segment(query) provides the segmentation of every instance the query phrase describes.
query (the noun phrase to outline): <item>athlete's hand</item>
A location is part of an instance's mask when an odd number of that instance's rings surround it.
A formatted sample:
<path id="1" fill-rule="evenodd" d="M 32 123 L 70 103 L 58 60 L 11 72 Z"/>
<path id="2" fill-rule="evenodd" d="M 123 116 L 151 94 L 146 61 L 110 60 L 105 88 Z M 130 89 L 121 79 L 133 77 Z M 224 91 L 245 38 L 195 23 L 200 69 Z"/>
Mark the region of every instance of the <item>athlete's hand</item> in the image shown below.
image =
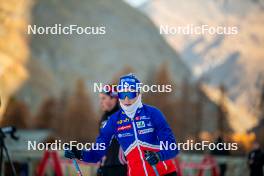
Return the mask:
<path id="1" fill-rule="evenodd" d="M 145 151 L 145 158 L 147 162 L 151 165 L 156 165 L 160 160 L 160 158 L 159 153 L 150 151 Z"/>
<path id="2" fill-rule="evenodd" d="M 103 176 L 103 174 L 104 176 L 102 167 L 99 167 L 97 170 L 97 175 L 95 176 Z"/>
<path id="3" fill-rule="evenodd" d="M 77 149 L 76 147 L 72 147 L 72 150 L 68 149 L 64 151 L 64 156 L 67 158 L 71 159 L 75 159 L 75 158 L 79 160 L 82 158 L 82 151 Z"/>

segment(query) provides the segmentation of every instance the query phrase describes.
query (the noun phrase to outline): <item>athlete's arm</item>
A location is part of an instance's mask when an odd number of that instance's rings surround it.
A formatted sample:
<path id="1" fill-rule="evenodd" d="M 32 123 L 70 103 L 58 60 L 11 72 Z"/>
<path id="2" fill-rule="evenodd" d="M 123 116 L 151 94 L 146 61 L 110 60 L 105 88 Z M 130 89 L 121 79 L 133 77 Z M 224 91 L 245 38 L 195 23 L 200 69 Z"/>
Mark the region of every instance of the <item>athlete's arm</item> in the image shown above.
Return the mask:
<path id="1" fill-rule="evenodd" d="M 174 137 L 173 133 L 168 124 L 164 116 L 161 111 L 155 108 L 152 112 L 152 117 L 156 132 L 161 146 L 161 142 L 162 142 L 166 144 L 167 143 L 169 147 L 172 143 L 174 144 L 170 146 L 176 145 L 175 137 Z M 178 148 L 173 148 L 167 147 L 169 148 L 164 148 L 158 152 L 159 156 L 162 161 L 170 159 L 175 157 L 179 152 Z"/>
<path id="2" fill-rule="evenodd" d="M 82 160 L 86 162 L 95 163 L 96 163 L 101 160 L 101 159 L 106 153 L 107 149 L 114 134 L 116 122 L 115 124 L 113 119 L 111 116 L 108 121 L 103 125 L 101 126 L 99 135 L 96 140 L 96 145 L 102 145 L 105 147 L 99 147 L 100 150 L 90 150 L 82 151 Z"/>

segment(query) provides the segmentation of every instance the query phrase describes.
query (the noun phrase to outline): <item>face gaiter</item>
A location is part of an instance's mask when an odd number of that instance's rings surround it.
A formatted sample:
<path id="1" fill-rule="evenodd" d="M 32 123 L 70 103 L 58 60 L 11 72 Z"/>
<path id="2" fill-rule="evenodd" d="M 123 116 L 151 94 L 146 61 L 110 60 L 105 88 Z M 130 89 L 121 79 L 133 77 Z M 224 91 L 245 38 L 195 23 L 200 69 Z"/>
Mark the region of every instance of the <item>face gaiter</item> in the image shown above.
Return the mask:
<path id="1" fill-rule="evenodd" d="M 140 93 L 137 99 L 133 104 L 129 106 L 125 106 L 125 105 L 121 103 L 121 102 L 120 100 L 120 105 L 122 109 L 123 109 L 125 113 L 128 117 L 133 118 L 135 116 L 137 109 L 142 107 L 143 106 L 141 100 L 141 95 Z"/>

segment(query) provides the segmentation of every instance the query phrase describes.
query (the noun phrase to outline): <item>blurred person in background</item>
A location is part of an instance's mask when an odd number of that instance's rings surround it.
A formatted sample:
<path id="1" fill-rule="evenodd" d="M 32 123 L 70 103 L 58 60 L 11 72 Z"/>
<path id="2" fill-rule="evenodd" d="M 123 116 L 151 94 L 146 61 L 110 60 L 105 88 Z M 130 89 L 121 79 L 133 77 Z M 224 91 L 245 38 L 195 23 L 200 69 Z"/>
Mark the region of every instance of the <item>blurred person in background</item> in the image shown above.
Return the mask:
<path id="1" fill-rule="evenodd" d="M 120 146 L 116 138 L 113 138 L 106 154 L 100 163 L 100 166 L 97 171 L 97 176 L 126 176 L 127 174 L 127 167 L 125 157 L 121 147 Z M 109 119 L 109 117 L 120 109 L 118 101 L 117 94 L 116 90 L 112 89 L 110 89 L 106 91 L 99 94 L 99 98 L 101 110 L 103 111 L 103 114 L 100 120 L 99 124 L 99 128 L 103 127 L 107 122 Z M 107 87 L 111 88 L 114 87 L 110 85 Z"/>
<path id="2" fill-rule="evenodd" d="M 263 176 L 264 158 L 264 154 L 260 147 L 259 143 L 258 142 L 254 142 L 252 151 L 249 153 L 248 158 L 248 164 L 250 171 L 250 176 Z"/>
<path id="3" fill-rule="evenodd" d="M 169 148 L 160 149 L 160 142 L 166 143 L 168 147 L 176 143 L 173 133 L 167 123 L 163 114 L 156 108 L 142 103 L 140 89 L 135 85 L 141 82 L 132 74 L 121 77 L 119 82 L 118 93 L 121 109 L 112 115 L 107 122 L 101 127 L 99 136 L 97 138 L 96 143 L 100 144 L 104 143 L 107 148 L 113 136 L 116 137 L 124 152 L 127 160 L 128 170 L 128 176 L 177 176 L 176 168 L 172 160 L 178 153 L 178 148 Z M 107 149 L 103 150 L 96 150 L 82 151 L 73 149 L 65 151 L 65 157 L 70 158 L 76 158 L 88 162 L 98 162 L 104 156 Z"/>

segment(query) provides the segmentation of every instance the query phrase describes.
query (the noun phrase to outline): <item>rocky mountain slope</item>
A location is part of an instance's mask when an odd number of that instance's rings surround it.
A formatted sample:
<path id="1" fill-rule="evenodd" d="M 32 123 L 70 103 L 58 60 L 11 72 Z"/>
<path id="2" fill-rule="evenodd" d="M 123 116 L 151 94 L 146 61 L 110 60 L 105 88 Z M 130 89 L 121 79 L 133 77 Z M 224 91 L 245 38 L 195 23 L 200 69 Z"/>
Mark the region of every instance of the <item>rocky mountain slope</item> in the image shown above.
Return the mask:
<path id="1" fill-rule="evenodd" d="M 174 76 L 174 80 L 178 82 L 185 78 L 190 77 L 191 73 L 185 64 L 180 60 L 179 56 L 167 43 L 159 34 L 156 28 L 149 18 L 142 13 L 120 0 L 110 0 L 106 1 L 102 0 L 79 0 L 78 3 L 70 0 L 60 0 L 56 1 L 50 0 L 38 0 L 33 8 L 31 25 L 35 24 L 38 26 L 54 26 L 56 23 L 65 26 L 72 24 L 76 24 L 80 26 L 106 26 L 106 35 L 88 35 L 84 34 L 80 35 L 75 34 L 71 35 L 30 35 L 30 45 L 31 55 L 27 67 L 30 77 L 16 95 L 26 101 L 34 111 L 38 107 L 40 103 L 45 97 L 58 95 L 62 92 L 73 87 L 78 79 L 83 79 L 86 83 L 90 93 L 93 89 L 93 82 L 100 82 L 107 83 L 119 72 L 126 66 L 130 66 L 143 81 L 151 74 L 152 70 L 157 68 L 161 63 L 166 62 L 170 67 L 169 69 Z"/>
<path id="2" fill-rule="evenodd" d="M 198 26 L 204 25 L 215 26 L 236 26 L 238 29 L 238 34 L 234 35 L 183 35 L 179 34 L 175 35 L 163 35 L 167 40 L 180 54 L 184 61 L 191 67 L 192 71 L 197 78 L 205 77 L 205 79 L 209 85 L 217 87 L 220 85 L 225 85 L 228 91 L 229 98 L 237 105 L 242 106 L 255 115 L 257 114 L 255 109 L 259 101 L 258 99 L 261 85 L 264 80 L 263 71 L 264 73 L 264 53 L 263 49 L 264 43 L 264 35 L 262 31 L 264 30 L 264 5 L 263 1 L 255 1 L 247 0 L 241 1 L 237 0 L 233 1 L 205 0 L 191 0 L 187 1 L 183 0 L 153 0 L 143 5 L 140 9 L 150 16 L 158 28 L 162 25 L 166 25 L 174 27 L 191 25 Z"/>

